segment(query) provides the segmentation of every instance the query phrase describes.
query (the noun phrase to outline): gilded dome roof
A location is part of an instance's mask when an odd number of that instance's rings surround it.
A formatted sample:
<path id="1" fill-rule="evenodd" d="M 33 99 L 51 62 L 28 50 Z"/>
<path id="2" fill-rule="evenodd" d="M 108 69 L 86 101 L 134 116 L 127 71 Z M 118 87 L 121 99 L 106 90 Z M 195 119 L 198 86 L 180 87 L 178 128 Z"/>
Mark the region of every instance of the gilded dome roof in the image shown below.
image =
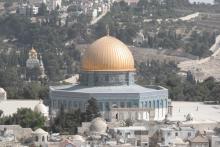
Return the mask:
<path id="1" fill-rule="evenodd" d="M 85 52 L 82 58 L 81 63 L 81 70 L 84 71 L 135 71 L 134 65 L 134 61 L 133 56 L 131 52 L 126 45 L 119 40 L 113 37 L 107 36 L 106 36 L 97 40 L 88 47 Z"/>
<path id="2" fill-rule="evenodd" d="M 33 48 L 29 51 L 32 53 L 37 53 L 35 49 L 32 47 Z"/>

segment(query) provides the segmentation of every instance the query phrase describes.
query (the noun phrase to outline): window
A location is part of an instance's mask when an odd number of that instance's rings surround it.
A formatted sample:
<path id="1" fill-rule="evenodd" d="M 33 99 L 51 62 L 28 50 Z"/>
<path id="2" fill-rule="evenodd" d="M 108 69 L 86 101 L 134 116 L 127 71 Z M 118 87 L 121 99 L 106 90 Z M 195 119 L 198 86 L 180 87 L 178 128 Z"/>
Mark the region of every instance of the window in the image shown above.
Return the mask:
<path id="1" fill-rule="evenodd" d="M 188 137 L 192 136 L 191 135 L 191 132 L 188 132 Z"/>
<path id="2" fill-rule="evenodd" d="M 45 141 L 45 137 L 43 135 L 42 140 L 43 143 Z"/>
<path id="3" fill-rule="evenodd" d="M 147 100 L 145 103 L 145 107 L 147 108 Z"/>
<path id="4" fill-rule="evenodd" d="M 170 136 L 171 136 L 171 133 L 169 131 L 167 135 Z"/>
<path id="5" fill-rule="evenodd" d="M 99 107 L 100 111 L 104 111 L 103 110 L 102 102 L 99 102 Z"/>
<path id="6" fill-rule="evenodd" d="M 177 133 L 176 131 L 175 136 L 178 136 L 178 132 Z"/>
<path id="7" fill-rule="evenodd" d="M 131 102 L 127 102 L 127 107 L 130 108 L 131 108 Z"/>
<path id="8" fill-rule="evenodd" d="M 135 108 L 139 107 L 138 102 L 134 101 L 134 106 Z"/>
<path id="9" fill-rule="evenodd" d="M 36 142 L 38 142 L 38 136 L 36 136 L 35 139 Z"/>
<path id="10" fill-rule="evenodd" d="M 107 102 L 105 102 L 105 110 L 109 111 L 110 110 L 109 103 Z"/>

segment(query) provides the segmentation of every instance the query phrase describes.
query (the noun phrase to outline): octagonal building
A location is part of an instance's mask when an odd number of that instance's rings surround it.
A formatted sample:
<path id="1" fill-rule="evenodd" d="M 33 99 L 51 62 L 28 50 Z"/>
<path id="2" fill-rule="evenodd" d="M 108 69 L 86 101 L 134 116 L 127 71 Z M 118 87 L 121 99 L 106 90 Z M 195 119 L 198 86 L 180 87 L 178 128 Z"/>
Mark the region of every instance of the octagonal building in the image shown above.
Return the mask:
<path id="1" fill-rule="evenodd" d="M 115 118 L 119 117 L 117 113 L 116 116 L 112 116 L 111 110 L 114 108 L 118 108 L 123 110 L 127 110 L 150 109 L 154 110 L 154 120 L 163 120 L 168 110 L 168 91 L 166 88 L 159 86 L 145 86 L 145 87 L 135 84 L 134 76 L 135 76 L 134 58 L 131 52 L 126 45 L 119 40 L 113 37 L 109 36 L 105 36 L 97 40 L 88 47 L 85 51 L 81 58 L 81 70 L 79 80 L 79 84 L 75 84 L 58 86 L 50 86 L 50 110 L 51 114 L 56 114 L 59 110 L 62 105 L 66 111 L 71 110 L 80 109 L 85 112 L 88 102 L 89 98 L 94 98 L 97 100 L 99 108 L 103 118 L 110 120 L 115 117 Z M 141 115 L 136 117 L 138 119 L 149 120 L 149 114 L 146 112 Z"/>

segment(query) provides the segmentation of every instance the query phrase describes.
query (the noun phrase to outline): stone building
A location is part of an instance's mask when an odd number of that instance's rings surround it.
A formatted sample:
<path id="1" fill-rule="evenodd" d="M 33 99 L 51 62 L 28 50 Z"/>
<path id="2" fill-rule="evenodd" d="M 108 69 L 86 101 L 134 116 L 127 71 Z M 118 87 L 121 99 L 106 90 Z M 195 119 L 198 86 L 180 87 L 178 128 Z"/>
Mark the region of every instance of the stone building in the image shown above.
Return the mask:
<path id="1" fill-rule="evenodd" d="M 198 130 L 191 127 L 175 127 L 171 126 L 167 127 L 168 126 L 160 128 L 160 134 L 158 139 L 160 140 L 158 144 L 158 147 L 162 147 L 171 145 L 174 146 L 178 144 L 178 147 L 188 147 L 188 142 L 185 142 L 183 141 L 190 140 L 194 139 Z"/>
<path id="2" fill-rule="evenodd" d="M 111 109 L 114 108 L 128 108 L 126 109 L 135 108 L 146 108 L 153 109 L 155 113 L 153 120 L 163 120 L 167 114 L 168 102 L 170 101 L 168 98 L 168 91 L 166 88 L 159 86 L 145 86 L 145 87 L 135 84 L 135 74 L 134 59 L 132 54 L 126 45 L 119 40 L 113 37 L 105 36 L 92 43 L 84 53 L 82 57 L 81 64 L 81 70 L 79 78 L 79 84 L 64 85 L 58 86 L 50 86 L 50 99 L 51 103 L 50 106 L 51 114 L 54 115 L 59 111 L 61 106 L 63 105 L 66 111 L 80 108 L 83 111 L 85 111 L 88 104 L 88 100 L 91 98 L 95 98 L 97 100 L 99 108 L 103 118 L 111 121 L 113 118 L 117 118 L 118 113 L 112 116 Z M 146 110 L 141 117 L 135 116 L 132 118 L 138 118 L 142 120 L 149 120 L 149 112 Z M 141 115 L 136 113 L 135 115 Z"/>
<path id="3" fill-rule="evenodd" d="M 209 147 L 209 141 L 207 137 L 201 134 L 198 134 L 196 137 L 190 140 L 190 147 Z"/>

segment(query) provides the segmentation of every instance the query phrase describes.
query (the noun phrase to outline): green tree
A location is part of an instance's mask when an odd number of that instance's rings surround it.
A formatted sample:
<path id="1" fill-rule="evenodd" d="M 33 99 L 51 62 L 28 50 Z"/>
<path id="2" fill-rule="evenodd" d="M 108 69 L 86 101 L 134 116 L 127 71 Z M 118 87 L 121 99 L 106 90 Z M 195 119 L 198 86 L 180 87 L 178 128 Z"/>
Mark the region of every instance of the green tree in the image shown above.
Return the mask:
<path id="1" fill-rule="evenodd" d="M 11 116 L 8 116 L 0 118 L 0 123 L 3 125 L 11 125 L 16 124 L 20 125 L 25 128 L 31 128 L 33 129 L 40 128 L 44 127 L 45 121 L 45 119 L 43 115 L 39 113 L 35 112 L 28 108 L 21 108 L 17 110 L 18 111 Z"/>
<path id="2" fill-rule="evenodd" d="M 7 9 L 13 5 L 13 2 L 10 0 L 8 2 L 7 0 L 4 4 L 4 8 Z"/>
<path id="3" fill-rule="evenodd" d="M 0 118 L 2 116 L 3 112 L 3 110 L 0 110 Z"/>
<path id="4" fill-rule="evenodd" d="M 86 109 L 86 115 L 87 121 L 90 121 L 94 119 L 95 118 L 100 116 L 99 109 L 97 104 L 97 100 L 96 99 L 92 97 L 92 98 L 88 100 L 88 105 Z"/>

